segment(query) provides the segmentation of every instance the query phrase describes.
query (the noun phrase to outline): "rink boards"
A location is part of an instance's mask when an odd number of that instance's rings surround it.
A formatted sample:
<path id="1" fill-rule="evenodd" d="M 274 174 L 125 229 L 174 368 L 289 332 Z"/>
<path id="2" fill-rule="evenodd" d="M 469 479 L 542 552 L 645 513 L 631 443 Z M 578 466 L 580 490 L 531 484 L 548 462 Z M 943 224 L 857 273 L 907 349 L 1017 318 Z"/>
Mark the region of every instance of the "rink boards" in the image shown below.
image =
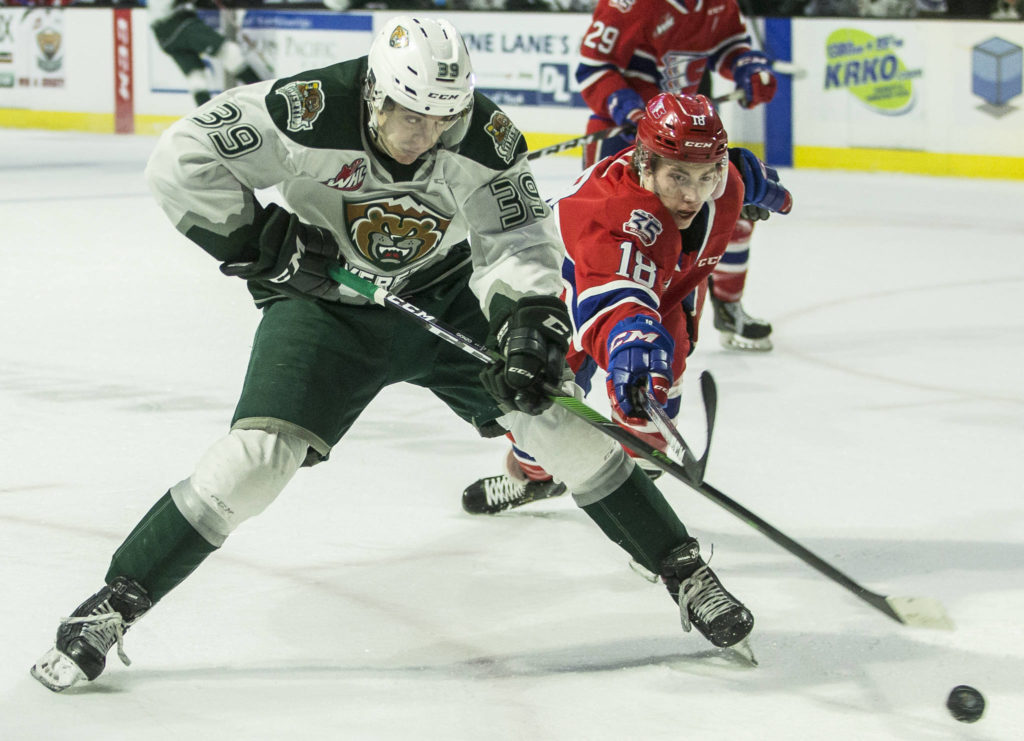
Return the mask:
<path id="1" fill-rule="evenodd" d="M 769 54 L 790 62 L 795 75 L 780 75 L 779 94 L 770 106 L 746 112 L 731 104 L 722 110 L 733 141 L 748 145 L 780 166 L 913 172 L 957 176 L 1024 178 L 1021 95 L 1024 24 L 972 21 L 771 18 L 757 23 Z M 152 38 L 145 9 L 55 8 L 0 8 L 0 126 L 9 127 L 157 134 L 193 107 L 181 74 Z M 445 13 L 467 38 L 480 88 L 510 113 L 535 149 L 581 134 L 589 114 L 573 75 L 589 15 L 573 13 Z M 255 10 L 238 13 L 239 38 L 252 63 L 268 76 L 284 76 L 366 53 L 375 28 L 395 12 L 349 13 Z M 210 68 L 211 88 L 223 86 L 223 72 L 214 64 Z M 211 11 L 203 20 L 222 28 L 227 18 Z M 717 77 L 715 94 L 729 92 L 732 83 Z"/>

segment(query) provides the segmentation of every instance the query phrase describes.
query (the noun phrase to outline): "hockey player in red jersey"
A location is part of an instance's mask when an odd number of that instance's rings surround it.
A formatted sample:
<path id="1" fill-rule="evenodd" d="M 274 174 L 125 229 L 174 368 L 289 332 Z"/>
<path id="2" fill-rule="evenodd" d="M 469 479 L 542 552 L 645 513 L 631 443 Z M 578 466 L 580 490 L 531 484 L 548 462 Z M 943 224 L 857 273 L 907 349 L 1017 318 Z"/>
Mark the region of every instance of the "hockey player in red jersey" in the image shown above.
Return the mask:
<path id="1" fill-rule="evenodd" d="M 752 48 L 750 35 L 736 0 L 598 0 L 580 49 L 581 60 L 575 73 L 584 99 L 593 112 L 587 127 L 588 134 L 638 121 L 646 102 L 659 92 L 695 94 L 707 69 L 735 82 L 742 95 L 740 105 L 749 108 L 772 100 L 778 84 L 771 70 L 771 59 Z M 741 218 L 736 224 L 730 243 L 714 273 L 712 288 L 716 328 L 720 330 L 723 345 L 729 349 L 765 351 L 772 349 L 770 323 L 747 315 L 741 302 L 746 280 L 753 221 Z M 633 138 L 631 132 L 589 144 L 584 150 L 585 167 L 630 145 Z"/>
<path id="2" fill-rule="evenodd" d="M 566 251 L 562 273 L 573 329 L 568 358 L 579 385 L 589 391 L 591 377 L 598 368 L 604 370 L 614 420 L 664 451 L 665 441 L 646 417 L 638 398 L 648 389 L 672 419 L 680 413 L 680 380 L 696 339 L 709 276 L 723 255 L 742 209 L 788 213 L 793 201 L 774 173 L 745 148 L 728 149 L 726 133 L 716 112 L 706 97 L 660 93 L 651 99 L 638 122 L 636 145 L 601 161 L 580 175 L 568 194 L 555 203 L 554 209 Z M 480 479 L 463 492 L 463 508 L 472 513 L 492 513 L 564 492 L 566 487 L 554 480 L 524 450 L 512 448 L 507 474 Z"/>

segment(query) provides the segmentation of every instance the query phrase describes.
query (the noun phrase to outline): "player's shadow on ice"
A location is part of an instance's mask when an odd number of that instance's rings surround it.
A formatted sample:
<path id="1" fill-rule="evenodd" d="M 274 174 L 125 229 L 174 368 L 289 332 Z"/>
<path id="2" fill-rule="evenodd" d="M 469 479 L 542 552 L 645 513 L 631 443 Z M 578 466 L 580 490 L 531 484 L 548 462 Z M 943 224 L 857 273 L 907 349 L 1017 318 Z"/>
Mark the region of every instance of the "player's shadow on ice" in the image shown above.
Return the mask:
<path id="1" fill-rule="evenodd" d="M 485 653 L 446 662 L 443 654 L 452 644 L 443 640 L 422 650 L 439 658 L 417 663 L 367 662 L 361 654 L 349 663 L 344 655 L 360 653 L 339 644 L 335 661 L 302 662 L 294 657 L 274 664 L 214 665 L 171 670 L 113 667 L 96 682 L 67 690 L 65 694 L 108 693 L 137 690 L 149 684 L 202 683 L 216 684 L 263 681 L 277 685 L 337 682 L 350 686 L 353 678 L 367 679 L 480 681 L 554 677 L 563 675 L 618 674 L 631 670 L 661 667 L 685 674 L 739 681 L 755 690 L 819 690 L 828 685 L 857 685 L 872 693 L 879 690 L 880 677 L 890 676 L 892 682 L 906 682 L 899 665 L 906 665 L 910 671 L 921 662 L 946 666 L 985 667 L 985 675 L 998 682 L 1004 695 L 1024 691 L 1024 659 L 1008 655 L 980 655 L 958 647 L 940 646 L 915 640 L 913 630 L 897 627 L 888 635 L 842 632 L 816 633 L 755 630 L 751 644 L 761 665 L 754 667 L 704 643 L 696 634 L 574 644 L 555 649 L 502 653 Z"/>

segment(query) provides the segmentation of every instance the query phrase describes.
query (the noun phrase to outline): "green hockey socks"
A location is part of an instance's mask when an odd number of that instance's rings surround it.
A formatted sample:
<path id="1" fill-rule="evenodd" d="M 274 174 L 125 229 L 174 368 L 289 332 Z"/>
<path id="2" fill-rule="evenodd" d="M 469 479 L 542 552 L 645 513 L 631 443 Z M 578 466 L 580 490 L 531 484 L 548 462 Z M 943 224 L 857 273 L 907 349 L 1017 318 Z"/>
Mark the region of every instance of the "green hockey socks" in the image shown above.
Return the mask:
<path id="1" fill-rule="evenodd" d="M 216 548 L 198 533 L 179 511 L 168 492 L 157 501 L 114 553 L 106 578 L 108 585 L 115 577 L 122 576 L 132 579 L 145 589 L 150 599 L 156 603 L 187 577 Z"/>
<path id="2" fill-rule="evenodd" d="M 629 553 L 636 562 L 655 574 L 660 573 L 662 559 L 689 536 L 685 527 L 661 493 L 637 465 L 634 470 L 624 483 L 609 495 L 594 503 L 581 507 L 609 538 Z"/>

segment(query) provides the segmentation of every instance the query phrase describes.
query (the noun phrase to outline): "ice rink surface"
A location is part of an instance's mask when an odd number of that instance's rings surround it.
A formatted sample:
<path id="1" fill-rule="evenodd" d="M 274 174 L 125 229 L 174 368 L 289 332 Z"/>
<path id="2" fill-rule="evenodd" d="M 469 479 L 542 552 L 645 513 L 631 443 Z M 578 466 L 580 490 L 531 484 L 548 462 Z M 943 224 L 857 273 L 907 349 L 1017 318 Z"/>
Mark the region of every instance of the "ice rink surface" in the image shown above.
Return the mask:
<path id="1" fill-rule="evenodd" d="M 663 588 L 643 581 L 628 568 L 627 559 L 566 496 L 487 519 L 463 514 L 458 499 L 467 483 L 499 470 L 505 443 L 481 440 L 427 392 L 395 386 L 379 397 L 326 464 L 301 472 L 270 510 L 249 523 L 126 635 L 127 668 L 112 654 L 99 681 L 56 696 L 30 678 L 28 668 L 51 645 L 58 620 L 100 587 L 110 555 L 146 510 L 227 430 L 258 316 L 241 281 L 222 276 L 211 258 L 175 232 L 148 194 L 142 176 L 150 138 L 6 131 L 0 133 L 0 536 L 5 599 L 0 621 L 0 740 L 326 739 L 551 740 L 1018 739 L 1024 732 L 1024 303 L 1024 185 L 1018 182 L 784 170 L 797 204 L 792 215 L 757 226 L 745 306 L 774 323 L 775 351 L 761 356 L 721 350 L 708 314 L 687 374 L 685 435 L 701 444 L 697 373 L 709 368 L 718 380 L 720 403 L 708 481 L 875 592 L 938 598 L 957 624 L 952 632 L 912 629 L 891 621 L 712 503 L 671 480 L 661 486 L 729 588 L 752 609 L 758 669 L 734 662 L 695 633 L 684 634 Z M 950 688 L 974 684 L 989 701 L 984 717 L 974 725 L 957 724 L 943 706 Z M 546 158 L 535 164 L 544 195 L 554 195 L 576 174 L 576 159 Z"/>

